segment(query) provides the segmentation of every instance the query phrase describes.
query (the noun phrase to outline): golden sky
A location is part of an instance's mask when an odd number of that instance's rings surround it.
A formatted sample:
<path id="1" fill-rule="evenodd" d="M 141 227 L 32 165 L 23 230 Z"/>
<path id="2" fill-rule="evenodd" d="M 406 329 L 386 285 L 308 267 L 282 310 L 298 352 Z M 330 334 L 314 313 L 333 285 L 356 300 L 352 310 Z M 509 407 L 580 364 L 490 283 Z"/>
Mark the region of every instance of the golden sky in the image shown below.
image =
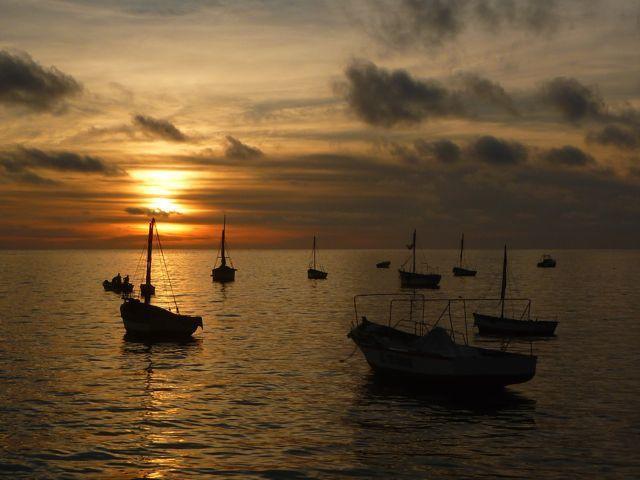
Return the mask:
<path id="1" fill-rule="evenodd" d="M 530 0 L 268 1 L 144 0 L 0 0 L 0 248 L 139 247 L 150 215 L 156 215 L 166 246 L 211 247 L 217 240 L 223 213 L 228 217 L 233 247 L 306 247 L 312 234 L 320 235 L 326 247 L 401 247 L 414 226 L 424 233 L 424 247 L 454 247 L 462 229 L 475 247 L 493 247 L 507 241 L 515 247 L 638 247 L 640 229 L 640 3 L 625 1 Z"/>

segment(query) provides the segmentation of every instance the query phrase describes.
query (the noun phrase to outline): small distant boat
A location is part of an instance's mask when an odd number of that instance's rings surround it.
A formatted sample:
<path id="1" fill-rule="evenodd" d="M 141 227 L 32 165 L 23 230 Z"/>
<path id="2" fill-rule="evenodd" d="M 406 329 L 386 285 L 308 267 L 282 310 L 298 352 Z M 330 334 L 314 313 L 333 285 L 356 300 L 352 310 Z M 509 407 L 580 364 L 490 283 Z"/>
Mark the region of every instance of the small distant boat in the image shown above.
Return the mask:
<path id="1" fill-rule="evenodd" d="M 406 380 L 413 387 L 429 387 L 434 386 L 451 388 L 493 389 L 528 381 L 535 376 L 537 356 L 476 347 L 466 344 L 455 343 L 452 332 L 437 326 L 427 328 L 425 323 L 408 318 L 401 323 L 414 333 L 398 329 L 394 326 L 374 323 L 362 316 L 353 327 L 348 335 L 361 350 L 370 366 L 379 374 L 386 375 L 398 381 Z"/>
<path id="2" fill-rule="evenodd" d="M 316 238 L 314 235 L 313 239 L 312 256 L 312 261 L 309 267 L 310 267 L 307 271 L 308 279 L 326 279 L 328 275 L 328 272 L 324 271 L 322 266 L 316 264 Z"/>
<path id="3" fill-rule="evenodd" d="M 537 267 L 542 268 L 555 268 L 556 266 L 556 260 L 551 257 L 550 255 L 546 254 L 542 256 L 541 261 L 537 263 Z"/>
<path id="4" fill-rule="evenodd" d="M 453 267 L 453 272 L 454 276 L 476 276 L 477 272 L 476 270 L 469 269 L 463 267 L 463 262 L 464 240 L 464 232 L 461 237 L 460 247 L 459 262 L 458 266 Z"/>
<path id="5" fill-rule="evenodd" d="M 216 260 L 216 266 L 219 258 L 221 264 L 216 267 L 215 264 L 212 270 L 211 276 L 213 280 L 222 283 L 231 282 L 235 281 L 235 273 L 237 269 L 233 267 L 233 263 L 227 253 L 225 246 L 226 216 L 224 216 L 220 250 L 219 249 L 219 254 Z M 227 258 L 231 264 L 231 266 L 227 266 Z"/>
<path id="6" fill-rule="evenodd" d="M 107 280 L 103 280 L 103 286 L 104 290 L 120 294 L 125 293 L 131 293 L 134 287 L 133 284 L 129 283 L 127 279 L 129 277 L 125 277 L 125 281 L 121 282 L 114 281 L 113 278 L 111 281 Z"/>
<path id="7" fill-rule="evenodd" d="M 412 270 L 410 271 L 405 270 L 405 266 L 408 260 L 402 266 L 399 270 L 399 274 L 402 288 L 430 288 L 435 289 L 439 288 L 439 283 L 441 279 L 441 275 L 436 273 L 420 273 L 416 271 L 416 230 L 413 230 L 412 243 L 406 247 L 412 250 L 411 258 L 412 262 Z"/>
<path id="8" fill-rule="evenodd" d="M 124 326 L 128 335 L 139 338 L 150 339 L 182 340 L 189 337 L 196 331 L 198 327 L 203 328 L 202 318 L 198 316 L 181 315 L 174 296 L 175 312 L 150 304 L 152 287 L 151 280 L 151 273 L 153 245 L 153 237 L 156 219 L 152 218 L 149 225 L 147 248 L 147 256 L 145 288 L 141 290 L 141 300 L 127 295 L 123 296 L 124 300 L 120 308 Z M 158 235 L 158 245 L 164 261 L 164 257 Z M 157 236 L 157 228 L 155 231 Z M 166 273 L 168 278 L 168 270 Z"/>
<path id="9" fill-rule="evenodd" d="M 376 267 L 380 269 L 387 269 L 390 267 L 391 261 L 383 261 L 376 264 Z"/>
<path id="10" fill-rule="evenodd" d="M 505 299 L 505 295 L 507 284 L 507 248 L 505 244 L 504 251 L 500 302 L 501 309 L 500 316 L 490 315 L 478 313 L 473 313 L 474 319 L 474 325 L 478 327 L 479 334 L 484 335 L 519 336 L 553 336 L 558 323 L 557 321 L 543 320 L 535 320 L 528 318 L 516 319 L 505 317 L 504 313 Z M 531 309 L 527 308 L 528 316 Z"/>

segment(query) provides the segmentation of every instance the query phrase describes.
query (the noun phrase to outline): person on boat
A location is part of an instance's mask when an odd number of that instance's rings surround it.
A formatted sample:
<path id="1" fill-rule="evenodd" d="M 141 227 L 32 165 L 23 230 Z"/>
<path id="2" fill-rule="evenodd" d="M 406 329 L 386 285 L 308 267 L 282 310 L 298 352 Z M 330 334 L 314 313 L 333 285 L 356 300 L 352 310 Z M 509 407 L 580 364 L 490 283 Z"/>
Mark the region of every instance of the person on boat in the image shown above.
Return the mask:
<path id="1" fill-rule="evenodd" d="M 126 275 L 123 280 L 124 284 L 125 285 L 129 284 L 129 275 Z"/>
<path id="2" fill-rule="evenodd" d="M 112 280 L 112 284 L 115 286 L 116 285 L 118 285 L 118 286 L 122 284 L 122 278 L 119 272 L 118 273 Z"/>

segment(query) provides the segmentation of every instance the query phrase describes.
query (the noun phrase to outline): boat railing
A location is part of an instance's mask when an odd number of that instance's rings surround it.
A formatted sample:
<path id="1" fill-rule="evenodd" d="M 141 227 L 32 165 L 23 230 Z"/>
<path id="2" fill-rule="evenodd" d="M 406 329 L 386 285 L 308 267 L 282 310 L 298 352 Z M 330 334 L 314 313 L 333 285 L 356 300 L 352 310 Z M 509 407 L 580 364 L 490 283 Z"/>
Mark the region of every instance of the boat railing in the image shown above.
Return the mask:
<path id="1" fill-rule="evenodd" d="M 366 299 L 372 300 L 379 299 L 389 299 L 388 316 L 386 320 L 387 326 L 420 336 L 426 335 L 430 330 L 437 326 L 441 326 L 447 330 L 452 340 L 461 339 L 465 344 L 469 345 L 469 330 L 468 319 L 469 315 L 475 313 L 471 307 L 481 303 L 494 303 L 504 301 L 499 298 L 447 298 L 443 299 L 433 298 L 426 299 L 423 294 L 411 293 L 375 293 L 373 294 L 362 294 L 354 296 L 355 327 L 361 320 L 362 305 L 359 310 L 359 300 L 362 304 Z M 517 303 L 525 303 L 520 319 L 530 319 L 531 311 L 531 298 L 505 298 L 504 302 Z M 464 325 L 463 330 L 456 328 L 457 318 L 462 318 Z M 506 339 L 501 347 L 505 352 L 510 345 L 510 340 Z M 426 321 L 426 314 L 434 311 L 432 321 Z"/>

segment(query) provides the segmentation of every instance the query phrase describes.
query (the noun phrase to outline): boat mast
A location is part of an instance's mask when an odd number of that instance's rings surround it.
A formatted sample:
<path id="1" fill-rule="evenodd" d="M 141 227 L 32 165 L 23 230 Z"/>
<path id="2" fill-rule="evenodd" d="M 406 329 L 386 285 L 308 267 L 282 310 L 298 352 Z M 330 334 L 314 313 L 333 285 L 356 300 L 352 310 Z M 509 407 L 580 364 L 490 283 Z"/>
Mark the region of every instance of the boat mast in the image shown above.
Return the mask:
<path id="1" fill-rule="evenodd" d="M 226 219 L 226 216 L 225 214 L 223 221 L 222 239 L 221 242 L 221 266 L 226 266 L 225 242 Z"/>
<path id="2" fill-rule="evenodd" d="M 462 268 L 463 249 L 464 247 L 464 233 L 462 233 L 460 245 L 459 265 L 460 268 Z"/>
<path id="3" fill-rule="evenodd" d="M 507 281 L 506 274 L 507 276 L 507 247 L 505 244 L 504 248 L 503 267 L 502 275 L 501 292 L 501 318 L 504 318 L 504 314 L 505 296 Z"/>
<path id="4" fill-rule="evenodd" d="M 155 218 L 152 218 L 149 225 L 149 227 L 147 253 L 146 276 L 145 283 L 146 287 L 145 289 L 144 296 L 145 304 L 150 304 L 151 288 L 151 272 L 152 260 L 153 238 L 153 231 L 155 224 Z"/>
<path id="5" fill-rule="evenodd" d="M 315 271 L 316 267 L 316 238 L 314 235 L 313 240 L 313 268 Z"/>
<path id="6" fill-rule="evenodd" d="M 412 243 L 412 248 L 413 266 L 413 270 L 412 270 L 415 275 L 416 271 L 416 232 L 415 228 L 413 234 L 412 238 L 413 242 Z"/>

